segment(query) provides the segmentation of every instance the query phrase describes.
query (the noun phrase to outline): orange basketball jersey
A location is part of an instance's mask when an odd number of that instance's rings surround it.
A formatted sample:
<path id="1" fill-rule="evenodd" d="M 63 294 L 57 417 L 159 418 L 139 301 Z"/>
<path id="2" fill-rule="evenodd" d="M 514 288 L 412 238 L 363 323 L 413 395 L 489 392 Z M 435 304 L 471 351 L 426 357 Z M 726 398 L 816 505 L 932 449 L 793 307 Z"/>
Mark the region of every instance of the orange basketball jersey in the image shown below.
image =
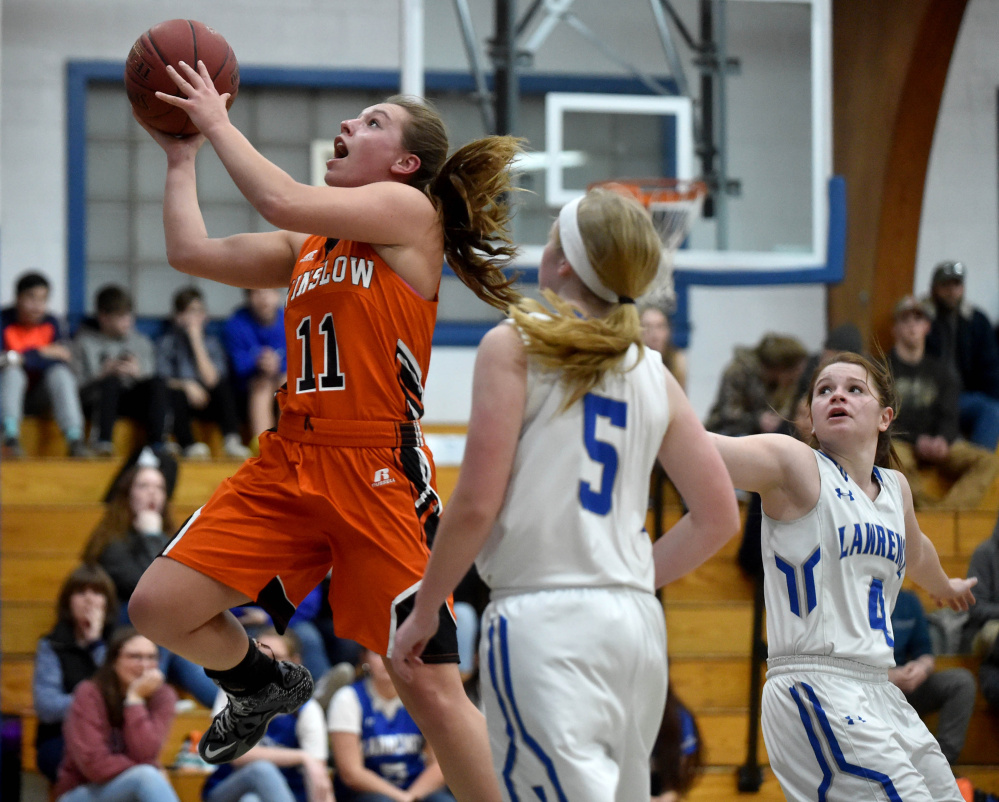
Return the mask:
<path id="1" fill-rule="evenodd" d="M 423 415 L 423 390 L 429 364 L 437 301 L 425 300 L 385 263 L 367 243 L 312 236 L 304 242 L 292 276 L 284 315 L 287 346 L 287 395 L 282 398 L 282 411 L 307 418 L 346 421 L 384 421 L 417 420 Z"/>

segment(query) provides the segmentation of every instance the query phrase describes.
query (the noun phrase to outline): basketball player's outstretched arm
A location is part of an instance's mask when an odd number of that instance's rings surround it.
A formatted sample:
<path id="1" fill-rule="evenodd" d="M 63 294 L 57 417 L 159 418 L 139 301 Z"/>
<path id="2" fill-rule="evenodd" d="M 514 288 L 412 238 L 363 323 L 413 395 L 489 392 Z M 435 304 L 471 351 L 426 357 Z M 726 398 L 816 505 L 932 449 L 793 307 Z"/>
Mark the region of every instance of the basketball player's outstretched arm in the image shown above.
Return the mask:
<path id="1" fill-rule="evenodd" d="M 205 139 L 201 134 L 179 139 L 159 132 L 135 118 L 164 150 L 167 157 L 167 171 L 164 195 L 163 217 L 168 263 L 180 272 L 243 288 L 282 288 L 287 286 L 304 236 L 283 231 L 241 234 L 222 238 L 209 238 L 197 196 L 195 158 Z"/>
<path id="2" fill-rule="evenodd" d="M 654 543 L 655 584 L 658 588 L 688 573 L 708 559 L 738 531 L 740 522 L 735 492 L 720 456 L 675 378 L 667 372 L 666 377 L 671 420 L 659 452 L 659 461 L 677 487 L 689 511 Z"/>
<path id="3" fill-rule="evenodd" d="M 820 482 L 813 449 L 789 436 L 781 434 L 764 434 L 734 437 L 710 433 L 710 438 L 718 450 L 735 487 L 742 490 L 759 493 L 764 509 L 770 517 L 781 520 L 797 518 L 811 510 L 817 502 L 820 489 Z"/>
<path id="4" fill-rule="evenodd" d="M 526 396 L 526 354 L 515 326 L 504 323 L 491 330 L 482 340 L 477 353 L 473 381 L 472 407 L 465 450 L 458 481 L 444 512 L 413 610 L 396 633 L 391 661 L 393 669 L 407 682 L 412 678 L 412 664 L 417 663 L 427 642 L 437 631 L 440 607 L 465 575 L 483 546 L 502 507 L 512 470 L 523 419 Z"/>
<path id="5" fill-rule="evenodd" d="M 937 602 L 939 606 L 946 605 L 957 611 L 965 611 L 976 601 L 971 589 L 977 582 L 977 578 L 949 578 L 941 566 L 938 554 L 933 543 L 921 530 L 914 512 L 911 490 L 905 477 L 901 473 L 895 472 L 901 486 L 905 509 L 906 541 L 906 574 L 928 592 Z"/>
<path id="6" fill-rule="evenodd" d="M 227 96 L 218 94 L 201 61 L 196 69 L 180 61 L 180 71 L 167 67 L 184 98 L 158 93 L 157 97 L 184 110 L 208 139 L 239 190 L 266 220 L 281 229 L 382 245 L 408 245 L 439 237 L 436 209 L 422 191 L 402 182 L 383 180 L 355 187 L 317 187 L 297 182 L 286 172 L 263 156 L 230 121 L 225 104 Z"/>

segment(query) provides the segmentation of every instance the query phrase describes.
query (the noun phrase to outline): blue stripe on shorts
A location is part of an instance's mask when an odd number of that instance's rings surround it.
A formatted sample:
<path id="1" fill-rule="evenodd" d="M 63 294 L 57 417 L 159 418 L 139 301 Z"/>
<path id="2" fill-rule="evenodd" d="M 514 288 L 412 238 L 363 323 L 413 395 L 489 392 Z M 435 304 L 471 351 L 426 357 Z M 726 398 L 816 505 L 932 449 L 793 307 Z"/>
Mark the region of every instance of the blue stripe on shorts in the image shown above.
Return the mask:
<path id="1" fill-rule="evenodd" d="M 890 777 L 879 771 L 848 763 L 833 731 L 827 715 L 817 697 L 814 688 L 803 681 L 801 684 L 815 712 L 817 720 L 829 746 L 832 755 L 840 771 L 865 779 L 874 781 L 880 784 L 891 802 L 902 802 L 900 797 Z M 823 770 L 824 779 L 819 788 L 820 799 L 824 798 L 824 790 L 829 788 L 825 778 L 828 769 L 818 739 L 815 734 L 805 708 L 795 688 L 791 687 L 790 692 L 796 703 L 814 752 Z"/>
<path id="2" fill-rule="evenodd" d="M 569 802 L 562 788 L 553 762 L 541 746 L 526 730 L 515 699 L 511 680 L 509 647 L 507 631 L 508 620 L 504 617 L 499 615 L 499 627 L 498 640 L 503 673 L 503 684 L 509 706 L 525 744 L 537 757 L 544 767 L 559 802 Z M 491 681 L 506 722 L 506 728 L 510 743 L 504 768 L 504 780 L 512 800 L 517 800 L 513 787 L 511 775 L 516 756 L 516 750 L 512 722 L 500 695 L 499 684 L 496 672 L 494 652 L 495 645 L 494 634 L 495 624 L 491 624 L 489 635 L 489 665 Z M 542 788 L 533 788 L 541 801 L 545 799 Z"/>

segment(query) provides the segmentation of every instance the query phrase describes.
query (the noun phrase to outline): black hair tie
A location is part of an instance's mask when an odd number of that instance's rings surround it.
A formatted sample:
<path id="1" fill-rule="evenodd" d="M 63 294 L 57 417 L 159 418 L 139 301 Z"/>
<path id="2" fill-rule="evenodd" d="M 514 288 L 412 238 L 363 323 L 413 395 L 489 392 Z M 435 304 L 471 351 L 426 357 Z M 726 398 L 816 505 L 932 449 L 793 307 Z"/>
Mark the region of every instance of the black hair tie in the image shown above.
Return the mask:
<path id="1" fill-rule="evenodd" d="M 618 304 L 635 304 L 635 299 L 625 296 L 618 296 Z"/>

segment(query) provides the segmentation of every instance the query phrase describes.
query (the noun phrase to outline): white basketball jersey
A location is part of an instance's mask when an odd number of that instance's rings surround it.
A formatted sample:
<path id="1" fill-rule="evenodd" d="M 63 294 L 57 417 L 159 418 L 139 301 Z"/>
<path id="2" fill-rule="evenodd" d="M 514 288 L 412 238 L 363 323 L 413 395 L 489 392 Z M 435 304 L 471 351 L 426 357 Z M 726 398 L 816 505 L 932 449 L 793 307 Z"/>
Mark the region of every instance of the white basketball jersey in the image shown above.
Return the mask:
<path id="1" fill-rule="evenodd" d="M 529 356 L 525 415 L 504 506 L 476 563 L 483 580 L 491 587 L 494 598 L 506 593 L 549 588 L 623 586 L 653 592 L 654 578 L 650 539 L 644 527 L 648 505 L 649 476 L 669 422 L 664 367 L 655 352 L 649 351 L 640 359 L 641 349 L 633 344 L 620 364 L 626 369 L 608 371 L 599 385 L 566 410 L 561 409 L 565 396 L 560 372 L 541 369 Z"/>
<path id="2" fill-rule="evenodd" d="M 776 521 L 763 514 L 762 537 L 769 658 L 797 655 L 833 655 L 880 668 L 894 667 L 893 638 L 890 615 L 903 580 L 905 567 L 905 532 L 903 503 L 897 473 L 888 469 L 873 469 L 882 489 L 875 500 L 871 500 L 829 456 L 815 451 L 820 479 L 819 499 L 812 511 L 795 521 Z"/>

